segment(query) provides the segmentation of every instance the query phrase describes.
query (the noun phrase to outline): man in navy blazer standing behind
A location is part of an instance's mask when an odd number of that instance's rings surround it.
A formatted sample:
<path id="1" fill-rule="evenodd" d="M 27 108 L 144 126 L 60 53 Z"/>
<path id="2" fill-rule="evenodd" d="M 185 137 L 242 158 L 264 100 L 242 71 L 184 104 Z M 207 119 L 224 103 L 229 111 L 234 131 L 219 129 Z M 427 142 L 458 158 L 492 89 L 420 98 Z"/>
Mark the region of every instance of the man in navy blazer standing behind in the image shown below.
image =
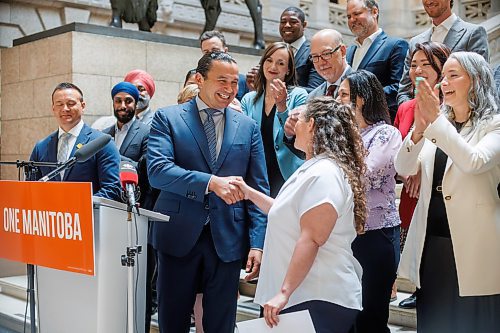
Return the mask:
<path id="1" fill-rule="evenodd" d="M 404 67 L 404 62 L 408 49 L 408 44 L 404 39 L 390 37 L 378 26 L 379 10 L 377 0 L 347 0 L 347 11 L 348 25 L 352 33 L 356 36 L 355 45 L 349 47 L 346 54 L 347 61 L 353 70 L 364 69 L 374 74 L 381 83 L 383 87 L 392 120 L 394 120 L 397 110 L 398 105 L 397 100 L 397 95 L 399 87 L 399 82 L 402 76 Z"/>
<path id="2" fill-rule="evenodd" d="M 74 155 L 77 149 L 100 136 L 105 135 L 100 132 L 87 126 L 82 119 L 85 108 L 82 90 L 72 83 L 59 83 L 52 93 L 52 110 L 60 128 L 41 141 L 37 142 L 30 157 L 30 161 L 47 162 L 64 162 Z M 79 182 L 91 182 L 94 195 L 111 199 L 118 200 L 120 196 L 120 183 L 119 179 L 120 157 L 119 153 L 113 142 L 109 142 L 106 146 L 85 162 L 77 163 L 53 179 L 56 180 Z M 33 180 L 37 180 L 50 172 L 54 168 L 40 167 Z"/>
<path id="3" fill-rule="evenodd" d="M 237 93 L 238 67 L 233 58 L 227 53 L 215 52 L 205 54 L 198 62 L 196 78 L 200 91 L 196 98 L 187 103 L 163 108 L 157 111 L 152 123 L 147 156 L 149 178 L 152 186 L 161 190 L 154 210 L 170 216 L 170 222 L 154 222 L 152 233 L 152 244 L 158 252 L 158 312 L 160 332 L 188 332 L 191 314 L 197 292 L 203 292 L 203 326 L 206 333 L 233 333 L 235 325 L 237 297 L 241 259 L 250 245 L 246 267 L 249 279 L 257 276 L 260 266 L 266 226 L 266 216 L 254 205 L 243 200 L 243 195 L 230 181 L 239 176 L 252 187 L 268 193 L 269 189 L 266 174 L 264 153 L 259 126 L 250 118 L 228 107 Z"/>

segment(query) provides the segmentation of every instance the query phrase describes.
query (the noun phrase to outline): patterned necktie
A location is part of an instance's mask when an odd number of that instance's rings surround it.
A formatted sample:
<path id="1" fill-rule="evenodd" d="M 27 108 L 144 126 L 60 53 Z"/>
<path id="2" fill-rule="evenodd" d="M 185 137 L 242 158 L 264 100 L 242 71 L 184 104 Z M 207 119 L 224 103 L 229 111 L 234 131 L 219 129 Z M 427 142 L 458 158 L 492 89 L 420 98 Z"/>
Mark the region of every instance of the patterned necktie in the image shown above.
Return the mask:
<path id="1" fill-rule="evenodd" d="M 73 134 L 67 133 L 63 133 L 59 139 L 60 143 L 57 155 L 57 161 L 60 163 L 66 162 L 68 158 L 69 146 L 69 141 L 72 135 Z"/>
<path id="2" fill-rule="evenodd" d="M 208 108 L 203 110 L 207 114 L 207 118 L 203 125 L 207 138 L 208 146 L 212 163 L 212 167 L 214 167 L 216 163 L 217 155 L 216 148 L 217 144 L 217 140 L 214 120 L 213 118 L 214 114 L 220 113 L 220 110 Z"/>
<path id="3" fill-rule="evenodd" d="M 329 86 L 326 92 L 325 96 L 332 96 L 332 98 L 337 87 L 337 85 L 333 85 L 333 84 Z"/>

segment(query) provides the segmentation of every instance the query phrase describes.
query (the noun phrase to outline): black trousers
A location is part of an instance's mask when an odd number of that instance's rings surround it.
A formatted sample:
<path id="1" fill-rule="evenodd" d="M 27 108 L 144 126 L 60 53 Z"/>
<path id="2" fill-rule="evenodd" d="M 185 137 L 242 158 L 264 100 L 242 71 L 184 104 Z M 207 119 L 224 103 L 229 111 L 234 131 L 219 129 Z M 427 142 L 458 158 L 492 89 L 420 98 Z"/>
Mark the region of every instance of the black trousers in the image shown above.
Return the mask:
<path id="1" fill-rule="evenodd" d="M 354 323 L 357 315 L 360 311 L 358 310 L 346 308 L 336 304 L 324 301 L 315 300 L 313 301 L 309 301 L 297 304 L 281 311 L 282 314 L 305 310 L 309 310 L 316 333 L 347 333 Z"/>
<path id="2" fill-rule="evenodd" d="M 203 295 L 203 327 L 205 333 L 234 333 L 236 315 L 237 297 L 241 260 L 226 263 L 220 260 L 216 252 L 208 225 L 203 231 L 198 241 L 189 254 L 183 257 L 173 257 L 161 251 L 157 251 L 158 259 L 158 278 L 157 282 L 159 327 L 161 333 L 182 333 L 189 332 L 191 314 L 195 301 L 196 293 L 201 291 Z"/>
<path id="3" fill-rule="evenodd" d="M 398 227 L 394 227 L 368 231 L 361 235 L 357 236 L 352 245 L 353 254 L 360 263 L 363 269 L 362 284 L 362 301 L 363 309 L 357 317 L 355 327 L 351 332 L 362 333 L 391 333 L 387 325 L 389 314 L 389 306 L 392 287 L 396 277 L 396 262 L 395 249 L 392 238 L 400 236 L 396 229 Z"/>
<path id="4" fill-rule="evenodd" d="M 149 333 L 150 329 L 151 319 L 152 314 L 153 316 L 153 308 L 157 308 L 157 295 L 156 288 L 157 272 L 156 255 L 156 251 L 151 244 L 148 243 L 147 248 L 147 261 L 146 284 L 146 304 L 145 327 L 145 332 Z"/>

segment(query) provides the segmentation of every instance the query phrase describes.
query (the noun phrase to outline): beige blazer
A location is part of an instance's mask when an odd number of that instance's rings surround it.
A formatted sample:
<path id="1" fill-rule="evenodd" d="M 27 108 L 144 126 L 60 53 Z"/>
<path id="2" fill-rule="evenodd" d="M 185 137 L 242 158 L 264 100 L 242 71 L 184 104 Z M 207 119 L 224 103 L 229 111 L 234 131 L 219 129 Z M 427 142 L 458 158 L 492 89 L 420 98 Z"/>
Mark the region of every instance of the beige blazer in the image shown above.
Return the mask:
<path id="1" fill-rule="evenodd" d="M 422 171 L 420 195 L 412 220 L 399 267 L 398 274 L 411 280 L 416 286 L 420 288 L 420 277 L 419 272 L 424 243 L 431 190 L 436 146 L 440 147 L 449 157 L 447 163 L 442 183 L 444 200 L 448 218 L 457 271 L 460 296 L 487 295 L 500 294 L 500 201 L 497 191 L 497 186 L 500 181 L 500 114 L 472 128 L 469 121 L 459 134 L 445 116 L 441 115 L 425 130 L 423 139 L 416 144 L 411 141 L 411 132 L 406 138 L 396 158 L 395 166 L 399 175 L 414 175 L 420 167 Z"/>

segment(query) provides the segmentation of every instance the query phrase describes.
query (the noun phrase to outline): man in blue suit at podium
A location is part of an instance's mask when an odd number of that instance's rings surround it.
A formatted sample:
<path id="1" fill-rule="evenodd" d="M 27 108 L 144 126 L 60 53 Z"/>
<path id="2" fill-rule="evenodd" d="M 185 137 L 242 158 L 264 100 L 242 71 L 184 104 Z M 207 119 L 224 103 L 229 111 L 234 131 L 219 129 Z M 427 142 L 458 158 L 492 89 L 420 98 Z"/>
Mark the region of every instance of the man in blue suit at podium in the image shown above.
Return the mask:
<path id="1" fill-rule="evenodd" d="M 30 157 L 30 161 L 45 162 L 64 162 L 73 156 L 76 150 L 91 141 L 104 134 L 87 126 L 82 119 L 85 107 L 82 90 L 72 83 L 60 83 L 54 90 L 52 96 L 52 110 L 60 128 L 41 141 L 37 142 Z M 120 183 L 119 179 L 120 155 L 114 143 L 109 141 L 106 146 L 85 162 L 77 163 L 54 178 L 54 180 L 76 182 L 91 182 L 94 195 L 111 199 L 118 200 L 120 196 Z M 54 168 L 40 167 L 32 180 L 37 180 L 49 173 Z"/>
<path id="2" fill-rule="evenodd" d="M 198 62 L 196 78 L 200 91 L 197 97 L 186 103 L 159 109 L 153 119 L 148 146 L 148 174 L 152 186 L 161 190 L 154 210 L 170 216 L 170 222 L 154 222 L 152 230 L 152 242 L 158 253 L 158 311 L 160 332 L 188 332 L 196 293 L 203 292 L 203 325 L 205 333 L 233 333 L 235 325 L 237 298 L 241 261 L 250 245 L 246 267 L 250 279 L 259 273 L 267 217 L 250 202 L 242 201 L 243 195 L 230 181 L 236 177 L 241 177 L 251 186 L 265 193 L 269 191 L 266 173 L 264 151 L 259 127 L 255 121 L 228 107 L 237 92 L 238 68 L 234 59 L 227 53 L 216 52 L 205 54 Z"/>

